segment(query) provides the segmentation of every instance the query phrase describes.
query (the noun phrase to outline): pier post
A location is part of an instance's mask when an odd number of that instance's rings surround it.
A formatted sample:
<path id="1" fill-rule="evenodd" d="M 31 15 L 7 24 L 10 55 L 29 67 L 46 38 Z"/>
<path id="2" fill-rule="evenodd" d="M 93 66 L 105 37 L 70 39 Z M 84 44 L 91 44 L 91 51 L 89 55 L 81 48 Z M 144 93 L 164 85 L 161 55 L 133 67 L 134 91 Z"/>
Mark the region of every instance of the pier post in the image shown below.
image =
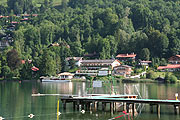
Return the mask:
<path id="1" fill-rule="evenodd" d="M 84 108 L 85 103 L 82 101 L 81 105 L 81 109 L 84 110 L 85 106 Z"/>
<path id="2" fill-rule="evenodd" d="M 97 101 L 93 101 L 93 110 L 96 111 L 97 107 Z"/>
<path id="3" fill-rule="evenodd" d="M 135 114 L 135 103 L 132 103 L 132 113 L 134 117 Z"/>
<path id="4" fill-rule="evenodd" d="M 104 102 L 102 102 L 102 110 L 105 111 L 106 105 L 106 103 Z"/>
<path id="5" fill-rule="evenodd" d="M 114 112 L 116 112 L 116 102 L 114 102 Z"/>
<path id="6" fill-rule="evenodd" d="M 150 104 L 150 112 L 153 113 L 153 104 Z"/>
<path id="7" fill-rule="evenodd" d="M 81 101 L 77 100 L 77 110 L 81 109 L 80 108 L 80 102 Z"/>
<path id="8" fill-rule="evenodd" d="M 97 101 L 96 100 L 97 104 L 96 102 L 97 108 L 98 110 L 99 107 L 99 102 Z"/>
<path id="9" fill-rule="evenodd" d="M 63 109 L 66 110 L 66 100 L 64 100 L 62 101 L 63 105 Z"/>
<path id="10" fill-rule="evenodd" d="M 160 104 L 157 104 L 157 114 L 160 119 Z"/>
<path id="11" fill-rule="evenodd" d="M 126 103 L 124 101 L 123 106 L 123 110 L 126 111 L 127 111 L 126 108 Z"/>
<path id="12" fill-rule="evenodd" d="M 130 104 L 128 103 L 126 103 L 126 108 L 128 114 L 129 112 L 129 108 Z"/>
<path id="13" fill-rule="evenodd" d="M 113 109 L 114 111 L 113 105 L 114 107 L 114 102 L 110 102 L 110 111 L 112 116 L 113 114 Z"/>
<path id="14" fill-rule="evenodd" d="M 76 103 L 77 102 L 73 101 L 73 110 L 75 110 Z"/>
<path id="15" fill-rule="evenodd" d="M 86 102 L 85 105 L 85 109 L 88 110 L 89 110 L 89 102 Z"/>
<path id="16" fill-rule="evenodd" d="M 179 114 L 179 107 L 176 105 L 174 105 L 174 110 L 175 114 Z"/>

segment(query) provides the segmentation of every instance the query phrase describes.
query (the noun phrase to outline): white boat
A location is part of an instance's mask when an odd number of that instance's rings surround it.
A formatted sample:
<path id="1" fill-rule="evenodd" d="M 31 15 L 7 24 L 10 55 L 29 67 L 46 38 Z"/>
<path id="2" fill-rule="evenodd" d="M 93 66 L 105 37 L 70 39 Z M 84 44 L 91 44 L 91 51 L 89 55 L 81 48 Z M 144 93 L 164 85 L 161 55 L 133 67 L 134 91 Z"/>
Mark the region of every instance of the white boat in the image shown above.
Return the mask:
<path id="1" fill-rule="evenodd" d="M 45 77 L 40 80 L 43 82 L 71 82 L 71 80 L 67 79 L 62 79 L 55 77 Z"/>

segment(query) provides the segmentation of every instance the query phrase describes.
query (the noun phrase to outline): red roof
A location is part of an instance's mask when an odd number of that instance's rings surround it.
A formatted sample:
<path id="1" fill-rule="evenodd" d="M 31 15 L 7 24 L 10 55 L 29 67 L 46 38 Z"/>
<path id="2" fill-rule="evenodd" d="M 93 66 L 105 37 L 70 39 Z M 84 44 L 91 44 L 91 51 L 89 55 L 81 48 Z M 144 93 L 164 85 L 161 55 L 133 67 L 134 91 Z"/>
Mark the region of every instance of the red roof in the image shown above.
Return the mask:
<path id="1" fill-rule="evenodd" d="M 180 57 L 180 55 L 175 55 L 178 57 Z"/>
<path id="2" fill-rule="evenodd" d="M 20 22 L 13 21 L 9 23 L 16 24 Z"/>
<path id="3" fill-rule="evenodd" d="M 115 57 L 124 58 L 131 58 L 136 56 L 137 55 L 133 53 L 131 54 L 119 54 Z"/>
<path id="4" fill-rule="evenodd" d="M 38 71 L 40 69 L 34 66 L 31 68 L 33 71 Z"/>
<path id="5" fill-rule="evenodd" d="M 166 66 L 160 66 L 157 68 L 158 70 L 163 69 L 173 69 L 180 68 L 180 64 L 169 64 Z"/>
<path id="6" fill-rule="evenodd" d="M 29 20 L 28 18 L 23 18 L 25 19 L 21 19 L 22 21 Z"/>
<path id="7" fill-rule="evenodd" d="M 21 63 L 24 64 L 25 64 L 25 60 L 21 60 Z"/>
<path id="8" fill-rule="evenodd" d="M 32 16 L 38 16 L 38 14 L 32 14 Z"/>

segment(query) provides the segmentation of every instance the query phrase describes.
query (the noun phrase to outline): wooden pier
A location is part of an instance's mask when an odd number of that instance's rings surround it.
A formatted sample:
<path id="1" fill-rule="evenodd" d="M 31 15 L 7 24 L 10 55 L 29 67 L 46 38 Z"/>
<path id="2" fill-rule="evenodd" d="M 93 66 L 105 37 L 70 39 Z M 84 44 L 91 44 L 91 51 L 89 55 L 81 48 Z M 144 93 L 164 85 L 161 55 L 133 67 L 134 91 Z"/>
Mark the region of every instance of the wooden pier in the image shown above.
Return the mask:
<path id="1" fill-rule="evenodd" d="M 97 110 L 101 104 L 101 108 L 103 111 L 106 110 L 107 104 L 109 104 L 110 109 L 111 113 L 115 112 L 116 110 L 116 105 L 121 103 L 123 106 L 123 110 L 130 114 L 130 111 L 133 115 L 135 114 L 136 106 L 137 103 L 148 104 L 150 105 L 150 111 L 153 112 L 154 108 L 155 105 L 158 116 L 160 115 L 160 105 L 164 104 L 165 105 L 172 105 L 174 108 L 174 113 L 177 114 L 179 113 L 180 103 L 180 101 L 178 100 L 169 100 L 151 99 L 137 99 L 137 95 L 127 95 L 129 94 L 123 95 L 118 95 L 100 94 L 87 94 L 86 96 L 82 96 L 65 94 L 43 94 L 37 93 L 39 94 L 32 94 L 32 96 L 61 96 L 60 98 L 62 102 L 63 108 L 64 109 L 66 109 L 66 104 L 68 103 L 72 103 L 73 105 L 73 109 L 76 110 L 84 110 L 82 109 L 91 110 Z"/>
<path id="2" fill-rule="evenodd" d="M 176 115 L 179 111 L 180 101 L 178 100 L 167 100 L 149 99 L 136 99 L 137 96 L 135 95 L 106 95 L 104 96 L 96 96 L 78 97 L 65 97 L 61 98 L 61 100 L 63 104 L 63 108 L 66 109 L 66 104 L 69 103 L 73 103 L 73 107 L 74 111 L 75 109 L 79 110 L 81 106 L 81 109 L 91 109 L 93 108 L 94 110 L 98 109 L 98 107 L 101 103 L 102 107 L 101 106 L 102 110 L 105 110 L 107 105 L 105 104 L 109 103 L 110 109 L 110 110 L 112 113 L 116 111 L 116 107 L 115 107 L 117 103 L 123 103 L 124 109 L 127 113 L 129 113 L 131 109 L 131 112 L 134 116 L 135 112 L 136 103 L 149 104 L 151 112 L 153 112 L 153 107 L 156 106 L 157 110 L 156 110 L 158 115 L 160 115 L 160 105 L 162 104 L 167 105 L 171 105 L 174 107 L 174 111 Z"/>

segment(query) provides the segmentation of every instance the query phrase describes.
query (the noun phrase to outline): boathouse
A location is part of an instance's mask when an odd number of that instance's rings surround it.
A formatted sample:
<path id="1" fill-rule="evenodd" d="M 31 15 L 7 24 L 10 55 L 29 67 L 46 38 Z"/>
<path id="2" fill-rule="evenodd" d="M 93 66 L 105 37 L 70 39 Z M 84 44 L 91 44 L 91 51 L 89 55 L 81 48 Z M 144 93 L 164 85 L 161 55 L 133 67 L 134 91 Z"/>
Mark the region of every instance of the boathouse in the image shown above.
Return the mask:
<path id="1" fill-rule="evenodd" d="M 58 77 L 61 79 L 72 79 L 74 76 L 74 74 L 67 72 L 62 73 L 58 74 Z"/>

